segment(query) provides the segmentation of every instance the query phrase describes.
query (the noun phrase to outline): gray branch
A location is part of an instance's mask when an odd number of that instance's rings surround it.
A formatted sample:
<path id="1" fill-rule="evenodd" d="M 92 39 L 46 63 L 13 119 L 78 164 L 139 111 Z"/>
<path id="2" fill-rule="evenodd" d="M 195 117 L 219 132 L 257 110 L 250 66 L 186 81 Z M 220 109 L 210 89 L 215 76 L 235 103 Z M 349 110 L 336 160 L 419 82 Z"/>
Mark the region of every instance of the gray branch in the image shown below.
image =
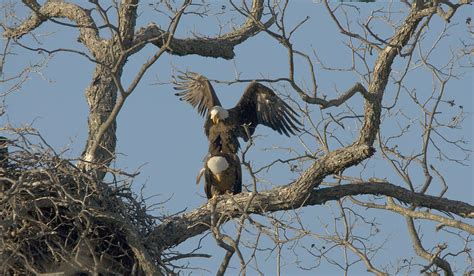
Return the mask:
<path id="1" fill-rule="evenodd" d="M 186 38 L 182 39 L 178 38 L 173 38 L 167 50 L 170 54 L 182 56 L 195 54 L 201 56 L 219 58 L 230 59 L 235 58 L 234 47 L 260 32 L 262 28 L 254 21 L 262 18 L 264 0 L 253 0 L 252 9 L 245 23 L 239 28 L 229 33 L 216 37 L 202 37 Z M 141 29 L 136 33 L 132 51 L 134 53 L 138 51 L 150 42 L 158 47 L 163 47 L 165 40 L 162 38 L 167 37 L 167 32 L 163 30 L 154 24 Z M 269 27 L 274 23 L 272 18 L 262 25 Z"/>
<path id="2" fill-rule="evenodd" d="M 65 18 L 76 23 L 80 31 L 79 40 L 96 56 L 98 53 L 103 51 L 104 46 L 106 46 L 106 41 L 101 39 L 99 35 L 98 29 L 89 12 L 77 5 L 61 1 L 47 1 L 42 7 L 35 0 L 23 0 L 23 3 L 29 7 L 32 11 L 32 14 L 16 28 L 6 29 L 3 35 L 5 37 L 18 39 L 37 28 L 50 18 Z"/>
<path id="3" fill-rule="evenodd" d="M 329 201 L 337 200 L 347 196 L 366 195 L 383 195 L 395 198 L 401 201 L 421 207 L 433 209 L 444 212 L 447 212 L 468 218 L 474 218 L 474 206 L 458 201 L 417 193 L 389 183 L 369 182 L 370 183 L 350 184 L 313 190 L 303 202 L 292 201 L 293 188 L 299 181 L 292 184 L 256 194 L 248 208 L 248 213 L 253 214 L 264 214 L 270 212 L 289 210 L 306 206 L 321 205 Z M 206 204 L 184 215 L 168 218 L 154 230 L 147 238 L 148 244 L 155 248 L 162 250 L 175 246 L 190 238 L 200 234 L 208 230 L 211 223 L 211 204 Z M 243 193 L 233 197 L 233 201 L 223 196 L 216 206 L 215 214 L 223 215 L 233 217 L 238 217 L 242 215 L 241 212 L 242 208 L 238 208 L 235 203 L 245 207 L 253 193 Z"/>

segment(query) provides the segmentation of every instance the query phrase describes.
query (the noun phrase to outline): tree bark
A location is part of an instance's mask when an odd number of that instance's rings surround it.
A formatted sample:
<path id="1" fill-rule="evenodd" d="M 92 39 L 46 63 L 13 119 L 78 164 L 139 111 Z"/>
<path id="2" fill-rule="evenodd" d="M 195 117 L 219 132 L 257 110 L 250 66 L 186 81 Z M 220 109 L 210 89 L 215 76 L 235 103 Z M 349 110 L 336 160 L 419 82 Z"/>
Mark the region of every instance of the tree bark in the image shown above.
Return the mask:
<path id="1" fill-rule="evenodd" d="M 389 183 L 369 182 L 368 183 L 350 184 L 314 190 L 306 197 L 304 203 L 290 201 L 293 186 L 297 183 L 282 187 L 278 187 L 268 191 L 260 192 L 253 197 L 251 193 L 244 193 L 233 196 L 233 199 L 223 196 L 215 208 L 215 214 L 211 212 L 211 203 L 207 203 L 196 209 L 183 215 L 169 218 L 157 227 L 147 238 L 146 244 L 151 248 L 161 251 L 178 245 L 188 239 L 203 233 L 208 230 L 211 223 L 211 215 L 215 215 L 217 221 L 221 216 L 236 217 L 242 215 L 241 209 L 252 199 L 248 209 L 248 214 L 263 214 L 271 212 L 296 209 L 306 206 L 321 205 L 329 201 L 337 200 L 347 196 L 364 195 L 383 195 L 395 198 L 408 204 L 412 204 L 418 207 L 432 208 L 444 212 L 449 212 L 467 218 L 474 218 L 474 206 L 463 202 L 413 192 L 404 188 Z"/>
<path id="2" fill-rule="evenodd" d="M 87 88 L 85 94 L 89 108 L 88 127 L 88 139 L 82 157 L 83 161 L 82 166 L 88 170 L 93 165 L 99 165 L 99 167 L 107 167 L 113 159 L 116 145 L 116 133 L 117 125 L 115 119 L 112 123 L 105 131 L 99 141 L 97 141 L 97 147 L 92 147 L 102 124 L 108 119 L 117 100 L 117 88 L 111 75 L 109 70 L 99 64 L 95 69 L 92 82 Z M 104 174 L 103 170 L 98 170 L 102 172 L 97 174 L 98 179 L 102 179 Z"/>

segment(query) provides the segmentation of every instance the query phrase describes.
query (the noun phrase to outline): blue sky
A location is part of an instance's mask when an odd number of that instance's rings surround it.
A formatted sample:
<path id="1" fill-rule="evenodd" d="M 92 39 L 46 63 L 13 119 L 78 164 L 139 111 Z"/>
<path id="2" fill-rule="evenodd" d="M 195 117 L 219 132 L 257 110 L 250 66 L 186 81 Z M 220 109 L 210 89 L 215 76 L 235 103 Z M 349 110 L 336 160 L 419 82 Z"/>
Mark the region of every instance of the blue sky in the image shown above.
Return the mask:
<path id="1" fill-rule="evenodd" d="M 201 73 L 211 79 L 234 80 L 237 71 L 242 79 L 266 77 L 271 78 L 286 76 L 288 70 L 286 50 L 267 35 L 263 33 L 236 47 L 236 58 L 230 61 L 196 56 L 180 57 L 165 55 L 150 69 L 134 93 L 127 101 L 118 118 L 118 139 L 116 167 L 129 172 L 141 171 L 134 181 L 137 191 L 145 183 L 145 195 L 159 195 L 150 199 L 151 204 L 171 198 L 158 212 L 172 214 L 184 210 L 191 210 L 206 202 L 202 187 L 194 184 L 196 175 L 201 167 L 203 158 L 207 152 L 207 141 L 203 131 L 203 120 L 191 106 L 178 100 L 170 84 L 157 84 L 170 81 L 176 70 L 188 70 Z M 56 150 L 68 149 L 63 156 L 74 159 L 82 152 L 87 133 L 87 107 L 83 91 L 91 80 L 94 65 L 79 55 L 59 53 L 52 58 L 41 72 L 31 74 L 29 80 L 16 92 L 7 97 L 7 114 L 1 118 L 2 123 L 20 127 L 28 124 L 37 129 Z M 293 37 L 293 46 L 313 57 L 313 49 L 327 66 L 349 67 L 351 56 L 344 44 L 347 40 L 339 33 L 322 5 L 307 1 L 292 3 L 288 16 L 287 26 L 294 25 L 308 14 L 310 18 Z M 413 255 L 402 217 L 384 212 L 354 208 L 364 215 L 377 218 L 382 232 L 375 241 L 389 240 L 374 261 L 379 268 L 394 262 L 395 256 Z M 265 127 L 258 127 L 256 147 L 251 150 L 249 157 L 257 169 L 277 158 L 285 159 L 305 152 L 305 148 L 297 138 L 281 136 Z M 473 86 L 472 72 L 467 69 L 460 69 L 465 75 L 448 83 L 446 98 L 453 99 L 469 114 L 462 128 L 456 132 L 455 137 L 463 137 L 470 142 L 473 134 L 472 107 L 473 101 L 472 90 Z M 473 203 L 473 181 L 472 161 L 468 162 L 469 166 L 460 166 L 453 163 L 433 161 L 444 169 L 450 187 L 446 195 L 450 199 L 462 200 Z M 451 36 L 443 40 L 434 52 L 432 61 L 441 64 L 446 61 L 446 50 L 460 47 L 460 41 L 469 39 L 464 21 L 473 11 L 472 7 L 460 10 L 452 20 Z M 361 79 L 352 72 L 325 71 L 317 65 L 319 92 L 335 98 L 335 90 L 342 92 Z M 45 48 L 62 47 L 84 49 L 76 41 L 77 33 L 58 25 L 44 24 L 37 32 Z M 314 265 L 314 260 L 301 249 L 301 245 L 321 242 L 316 239 L 304 238 L 296 251 L 287 247 L 284 256 L 283 275 L 302 274 L 314 275 L 314 271 L 299 271 L 294 261 L 297 255 L 305 268 Z M 332 203 L 325 206 L 310 207 L 300 211 L 305 225 L 316 233 L 323 231 L 321 221 L 329 223 L 336 208 Z M 176 36 L 183 37 L 193 30 L 210 35 L 217 31 L 215 17 L 207 17 L 203 22 L 195 18 L 184 18 Z M 272 183 L 259 183 L 260 190 L 290 183 L 299 174 L 290 172 L 287 166 L 280 165 L 260 176 Z M 239 99 L 246 84 L 223 85 L 213 84 L 224 107 L 232 107 Z M 215 246 L 211 237 L 207 237 L 204 251 L 213 255 L 212 259 L 190 260 L 192 266 L 204 266 L 214 273 L 224 254 L 223 250 Z M 11 74 L 27 64 L 33 63 L 44 56 L 16 48 L 17 55 L 9 58 L 4 73 Z M 408 86 L 415 87 L 419 93 L 431 93 L 432 75 L 424 69 L 413 70 L 406 81 Z M 403 184 L 379 157 L 368 163 L 363 176 L 386 177 L 395 184 Z M 126 84 L 133 78 L 139 67 L 157 49 L 149 46 L 127 63 L 123 79 Z M 382 135 L 397 133 L 401 127 L 409 123 L 401 116 L 394 116 L 383 126 Z M 353 120 L 347 122 L 345 130 L 337 130 L 341 140 L 349 144 L 357 135 L 358 123 Z M 425 227 L 423 231 L 427 249 L 441 240 L 452 242 L 449 237 Z M 260 269 L 272 275 L 277 267 L 274 253 L 264 253 L 259 261 Z M 440 19 L 434 18 L 423 46 L 428 48 L 445 25 Z M 310 82 L 307 66 L 299 59 L 296 70 L 299 83 Z M 159 17 L 144 8 L 138 22 L 140 27 L 153 20 L 160 24 Z M 348 106 L 320 111 L 317 106 L 311 106 L 313 120 L 318 121 L 319 114 L 336 114 Z M 409 149 L 414 143 L 421 143 L 421 135 L 415 133 L 398 146 Z M 401 101 L 398 107 L 418 119 L 419 115 L 408 101 Z M 341 270 L 324 263 L 316 272 L 323 274 L 337 274 Z M 362 100 L 356 96 L 347 103 L 357 112 L 362 111 Z M 298 95 L 292 90 L 278 83 L 275 87 L 282 93 L 288 93 L 296 99 Z M 395 92 L 392 80 L 387 89 L 385 102 L 391 102 Z M 198 241 L 194 239 L 177 248 L 185 250 L 194 248 Z M 376 28 L 384 38 L 391 34 L 383 25 Z M 316 151 L 317 144 L 308 137 L 301 138 Z M 402 58 L 392 66 L 395 72 L 406 60 Z M 443 110 L 449 117 L 457 111 L 446 106 Z M 365 274 L 364 265 L 356 265 L 356 273 Z M 357 177 L 361 169 L 359 166 L 350 170 Z M 276 214 L 276 216 L 291 217 L 295 212 Z M 211 1 L 218 10 L 222 6 L 221 2 Z M 26 43 L 34 43 L 30 36 L 21 40 Z M 376 55 L 367 57 L 370 67 Z M 248 177 L 244 177 L 244 184 L 250 184 Z M 396 10 L 402 6 L 395 4 L 391 7 Z M 368 12 L 361 10 L 361 19 Z M 362 8 L 375 7 L 365 3 Z M 235 258 L 231 265 L 238 267 Z M 291 147 L 295 152 L 284 150 Z M 379 7 L 389 6 L 383 2 Z M 239 270 L 229 270 L 233 274 Z M 273 147 L 277 150 L 264 150 Z M 361 233 L 367 230 L 361 227 Z"/>

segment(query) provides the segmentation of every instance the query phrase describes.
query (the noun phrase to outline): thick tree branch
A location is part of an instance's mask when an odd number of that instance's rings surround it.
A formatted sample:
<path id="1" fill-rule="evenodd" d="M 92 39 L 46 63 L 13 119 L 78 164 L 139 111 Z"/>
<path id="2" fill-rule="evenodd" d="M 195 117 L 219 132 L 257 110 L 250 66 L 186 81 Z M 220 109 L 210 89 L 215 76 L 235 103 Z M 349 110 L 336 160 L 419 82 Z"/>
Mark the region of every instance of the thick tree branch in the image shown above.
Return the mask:
<path id="1" fill-rule="evenodd" d="M 400 50 L 406 45 L 414 33 L 420 21 L 425 17 L 430 15 L 435 12 L 435 9 L 418 10 L 413 8 L 405 19 L 403 24 L 397 29 L 395 34 L 389 41 L 389 45 L 387 45 L 379 53 L 372 74 L 372 80 L 368 88 L 368 94 L 373 95 L 372 100 L 367 100 L 365 104 L 365 119 L 359 139 L 359 143 L 366 143 L 372 145 L 376 138 L 379 129 L 381 109 L 381 102 L 391 71 L 391 67 L 396 56 L 400 54 Z M 390 46 L 395 44 L 397 47 Z"/>
<path id="2" fill-rule="evenodd" d="M 17 39 L 39 27 L 44 22 L 51 18 L 66 18 L 71 21 L 75 22 L 78 26 L 80 31 L 79 40 L 92 52 L 94 56 L 103 51 L 105 41 L 100 38 L 99 35 L 98 29 L 88 11 L 82 8 L 77 5 L 60 1 L 47 1 L 42 7 L 35 0 L 23 0 L 23 3 L 29 7 L 33 12 L 28 19 L 23 22 L 16 28 L 7 29 L 4 33 L 4 37 Z"/>
<path id="3" fill-rule="evenodd" d="M 395 198 L 403 202 L 411 204 L 417 207 L 423 207 L 433 209 L 444 212 L 452 213 L 465 218 L 474 218 L 474 206 L 461 201 L 451 200 L 445 198 L 413 192 L 409 190 L 390 183 L 380 182 L 364 182 L 366 183 L 344 185 L 328 188 L 324 188 L 317 191 L 313 191 L 310 198 L 308 200 L 308 205 L 314 205 L 326 202 L 325 198 L 329 196 L 330 197 L 339 198 L 344 196 L 369 194 L 376 195 L 383 195 Z M 317 194 L 321 193 L 322 197 Z M 428 216 L 426 219 L 430 219 Z"/>
<path id="4" fill-rule="evenodd" d="M 346 196 L 365 195 L 383 195 L 395 198 L 401 201 L 412 204 L 418 207 L 423 207 L 451 213 L 468 218 L 474 218 L 474 207 L 466 203 L 448 199 L 416 193 L 395 185 L 387 183 L 374 182 L 355 184 L 350 184 L 315 190 L 311 192 L 304 202 L 300 203 L 290 200 L 293 187 L 302 179 L 291 185 L 280 187 L 253 195 L 254 197 L 247 209 L 249 213 L 258 214 L 299 208 L 304 206 L 321 205 L 329 201 L 340 199 Z M 211 208 L 210 204 L 206 204 L 184 215 L 170 218 L 166 220 L 153 231 L 147 238 L 149 244 L 156 248 L 163 250 L 175 246 L 192 237 L 200 234 L 208 230 L 211 222 Z M 253 193 L 243 193 L 233 197 L 233 200 L 225 198 L 218 203 L 216 207 L 215 214 L 236 217 L 240 216 L 242 208 L 239 208 L 235 205 L 245 206 Z"/>
<path id="5" fill-rule="evenodd" d="M 254 22 L 254 18 L 260 20 L 263 14 L 264 0 L 253 0 L 252 9 L 246 22 L 239 28 L 229 33 L 213 38 L 208 37 L 204 38 L 200 37 L 181 39 L 177 38 L 173 38 L 166 50 L 172 54 L 181 56 L 195 54 L 201 56 L 218 58 L 231 59 L 235 57 L 234 47 L 260 32 L 261 28 Z M 165 43 L 163 37 L 167 37 L 166 32 L 154 24 L 141 29 L 136 33 L 133 45 L 133 53 L 137 52 L 147 44 L 152 43 L 158 47 L 163 47 Z M 272 18 L 264 24 L 267 27 L 274 23 Z"/>
<path id="6" fill-rule="evenodd" d="M 460 229 L 474 235 L 474 226 L 464 223 L 460 221 L 448 218 L 428 212 L 423 212 L 411 210 L 410 208 L 404 208 L 394 203 L 392 199 L 388 198 L 388 203 L 385 207 L 385 209 L 390 210 L 397 213 L 417 219 L 425 219 L 439 222 L 442 224 L 436 228 L 447 226 Z M 474 213 L 466 214 L 462 213 L 461 216 L 465 217 L 474 218 Z M 463 202 L 458 202 L 456 203 L 466 204 Z M 438 196 L 433 198 L 439 198 Z M 437 207 L 433 209 L 438 209 Z M 455 205 L 455 203 L 451 205 Z"/>
<path id="7" fill-rule="evenodd" d="M 471 234 L 474 234 L 474 226 L 468 224 L 453 218 L 449 218 L 426 211 L 416 211 L 412 208 L 405 208 L 395 203 L 392 197 L 388 194 L 385 194 L 388 196 L 386 204 L 378 204 L 371 202 L 364 202 L 351 198 L 353 202 L 363 207 L 387 210 L 409 217 L 416 219 L 424 219 L 439 222 L 441 223 L 435 228 L 439 229 L 446 226 L 459 229 Z M 465 202 L 455 201 L 450 201 L 447 206 L 452 206 L 452 213 L 454 213 L 465 218 L 474 218 L 474 213 L 465 213 L 470 211 L 470 205 L 465 205 Z M 420 198 L 419 195 L 426 195 L 422 192 L 418 193 L 411 191 L 413 193 L 405 194 L 406 189 L 400 188 L 402 189 L 395 193 L 399 194 L 400 200 L 406 203 L 412 203 L 405 201 L 408 198 L 418 202 L 421 200 L 426 200 L 424 196 Z M 427 204 L 435 203 L 438 204 L 431 207 L 425 206 L 433 210 L 437 210 L 446 213 L 446 210 L 442 210 L 436 200 L 442 197 L 427 196 L 432 198 Z M 415 203 L 411 206 L 420 206 Z M 384 182 L 378 184 L 388 184 Z M 396 186 L 395 187 L 399 188 L 401 187 Z"/>
<path id="8" fill-rule="evenodd" d="M 127 48 L 129 47 L 133 40 L 134 36 L 134 32 L 136 23 L 138 3 L 138 0 L 125 0 L 120 4 L 119 13 L 119 32 L 122 44 Z"/>

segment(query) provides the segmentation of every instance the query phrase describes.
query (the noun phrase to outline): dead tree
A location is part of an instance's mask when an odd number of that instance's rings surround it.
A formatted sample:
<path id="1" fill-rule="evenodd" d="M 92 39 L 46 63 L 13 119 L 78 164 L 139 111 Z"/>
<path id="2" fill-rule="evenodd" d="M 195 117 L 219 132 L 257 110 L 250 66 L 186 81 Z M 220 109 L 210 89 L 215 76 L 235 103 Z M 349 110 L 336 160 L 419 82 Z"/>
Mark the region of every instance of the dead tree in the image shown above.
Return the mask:
<path id="1" fill-rule="evenodd" d="M 251 261 L 256 258 L 254 252 L 247 260 L 242 253 L 241 235 L 246 228 L 257 228 L 258 236 L 267 235 L 273 240 L 279 261 L 283 244 L 290 241 L 280 236 L 281 231 L 295 231 L 296 239 L 313 236 L 352 253 L 363 263 L 368 271 L 378 275 L 398 272 L 378 267 L 371 260 L 372 249 L 352 232 L 351 216 L 364 217 L 345 205 L 349 200 L 352 206 L 390 211 L 405 216 L 415 253 L 427 261 L 419 271 L 437 273 L 440 269 L 447 275 L 455 275 L 447 258 L 459 255 L 470 255 L 470 237 L 466 238 L 465 250 L 441 254 L 447 248 L 440 243 L 431 251 L 424 248 L 413 220 L 422 219 L 440 223 L 439 229 L 453 228 L 471 236 L 474 230 L 466 221 L 474 217 L 474 207 L 467 203 L 427 193 L 434 176 L 443 181 L 442 174 L 427 161 L 427 147 L 438 147 L 432 140 L 438 103 L 444 100 L 441 93 L 431 97 L 436 103 L 432 111 L 421 107 L 428 119 L 424 126 L 424 144 L 420 155 L 406 156 L 390 145 L 380 132 L 384 111 L 392 109 L 383 105 L 394 62 L 401 57 L 411 59 L 421 37 L 433 17 L 439 17 L 449 22 L 456 12 L 471 1 L 403 1 L 406 13 L 400 22 L 391 22 L 390 11 L 375 11 L 363 25 L 364 33 L 352 31 L 349 23 L 342 23 L 352 6 L 343 4 L 333 7 L 324 0 L 328 13 L 342 34 L 347 36 L 353 55 L 365 62 L 366 74 L 350 68 L 365 81 L 358 82 L 341 94 L 330 99 L 318 92 L 317 75 L 313 59 L 293 45 L 291 36 L 306 19 L 290 31 L 286 28 L 285 19 L 289 1 L 269 3 L 259 0 L 232 7 L 245 18 L 244 23 L 230 32 L 214 37 L 200 37 L 180 38 L 175 35 L 182 18 L 190 14 L 206 15 L 206 6 L 186 0 L 177 6 L 173 1 L 161 1 L 160 11 L 170 18 L 166 29 L 154 24 L 140 27 L 136 25 L 140 0 L 111 1 L 109 6 L 98 0 L 83 4 L 49 0 L 42 4 L 32 0 L 23 0 L 30 11 L 29 17 L 14 25 L 3 25 L 7 51 L 10 42 L 26 50 L 47 53 L 67 52 L 82 56 L 95 64 L 94 74 L 85 94 L 89 106 L 88 137 L 83 153 L 77 162 L 65 160 L 48 147 L 32 149 L 29 136 L 41 137 L 38 133 L 27 130 L 12 130 L 18 138 L 12 144 L 16 151 L 11 157 L 14 167 L 1 180 L 6 184 L 0 196 L 1 239 L 0 248 L 1 272 L 7 274 L 62 272 L 111 273 L 141 275 L 157 275 L 174 272 L 173 261 L 189 257 L 207 257 L 205 254 L 169 254 L 170 249 L 209 230 L 226 253 L 217 274 L 224 274 L 233 256 L 237 255 L 241 273 L 245 274 Z M 308 123 L 305 131 L 319 142 L 320 151 L 279 162 L 291 165 L 293 161 L 305 161 L 307 166 L 295 181 L 286 185 L 256 192 L 258 170 L 244 157 L 248 148 L 242 150 L 242 161 L 253 181 L 253 191 L 233 196 L 222 196 L 216 205 L 207 204 L 186 213 L 165 218 L 159 223 L 147 213 L 143 202 L 132 194 L 128 181 L 118 179 L 111 186 L 102 182 L 106 173 L 121 175 L 108 167 L 115 157 L 117 116 L 149 68 L 164 54 L 183 56 L 188 55 L 229 59 L 235 58 L 234 47 L 260 33 L 268 35 L 288 51 L 288 75 L 275 79 L 259 79 L 263 82 L 287 84 L 293 92 L 293 102 L 305 115 Z M 299 209 L 306 206 L 321 205 L 327 202 L 335 202 L 339 213 L 335 221 L 342 221 L 343 234 L 320 236 L 271 216 L 274 212 Z M 328 121 L 341 125 L 340 119 L 331 116 L 317 120 L 311 116 L 310 109 L 315 106 L 327 110 L 349 103 L 357 96 L 364 100 L 363 115 L 352 117 L 361 120 L 360 127 L 354 134 L 354 140 L 336 147 L 328 142 Z M 22 43 L 22 37 L 47 24 L 61 25 L 79 30 L 78 40 L 88 50 L 32 48 Z M 345 175 L 345 171 L 372 160 L 376 154 L 391 164 L 405 184 L 393 183 L 382 178 L 368 178 Z M 125 63 L 150 43 L 158 49 L 141 67 L 127 87 L 122 81 Z M 300 57 L 307 61 L 313 87 L 307 88 L 298 82 L 295 57 Z M 385 39 L 379 37 L 371 27 L 373 18 L 383 18 L 393 26 L 393 32 Z M 424 173 L 424 183 L 420 188 L 413 185 L 407 167 L 412 162 L 419 162 Z M 426 55 L 421 62 L 438 79 L 443 92 L 447 81 L 454 75 L 431 66 Z M 237 222 L 237 233 L 233 238 L 222 230 L 222 226 L 234 218 Z M 307 248 L 307 252 L 320 260 L 327 257 L 322 249 Z M 403 79 L 411 67 L 409 61 L 404 72 L 396 82 L 399 90 L 404 90 Z M 266 215 L 272 225 L 264 225 L 252 217 L 253 214 Z M 371 200 L 359 199 L 359 195 L 381 196 Z M 335 183 L 324 183 L 330 175 L 336 179 Z M 375 55 L 375 61 L 369 62 L 365 55 Z M 346 273 L 350 264 L 339 264 Z M 408 93 L 416 104 L 418 95 Z M 455 146 L 460 146 L 461 142 L 451 142 Z M 265 13 L 269 19 L 262 23 Z M 320 63 L 323 70 L 331 70 Z M 259 249 L 256 241 L 253 251 Z M 240 79 L 235 82 L 252 81 Z"/>

